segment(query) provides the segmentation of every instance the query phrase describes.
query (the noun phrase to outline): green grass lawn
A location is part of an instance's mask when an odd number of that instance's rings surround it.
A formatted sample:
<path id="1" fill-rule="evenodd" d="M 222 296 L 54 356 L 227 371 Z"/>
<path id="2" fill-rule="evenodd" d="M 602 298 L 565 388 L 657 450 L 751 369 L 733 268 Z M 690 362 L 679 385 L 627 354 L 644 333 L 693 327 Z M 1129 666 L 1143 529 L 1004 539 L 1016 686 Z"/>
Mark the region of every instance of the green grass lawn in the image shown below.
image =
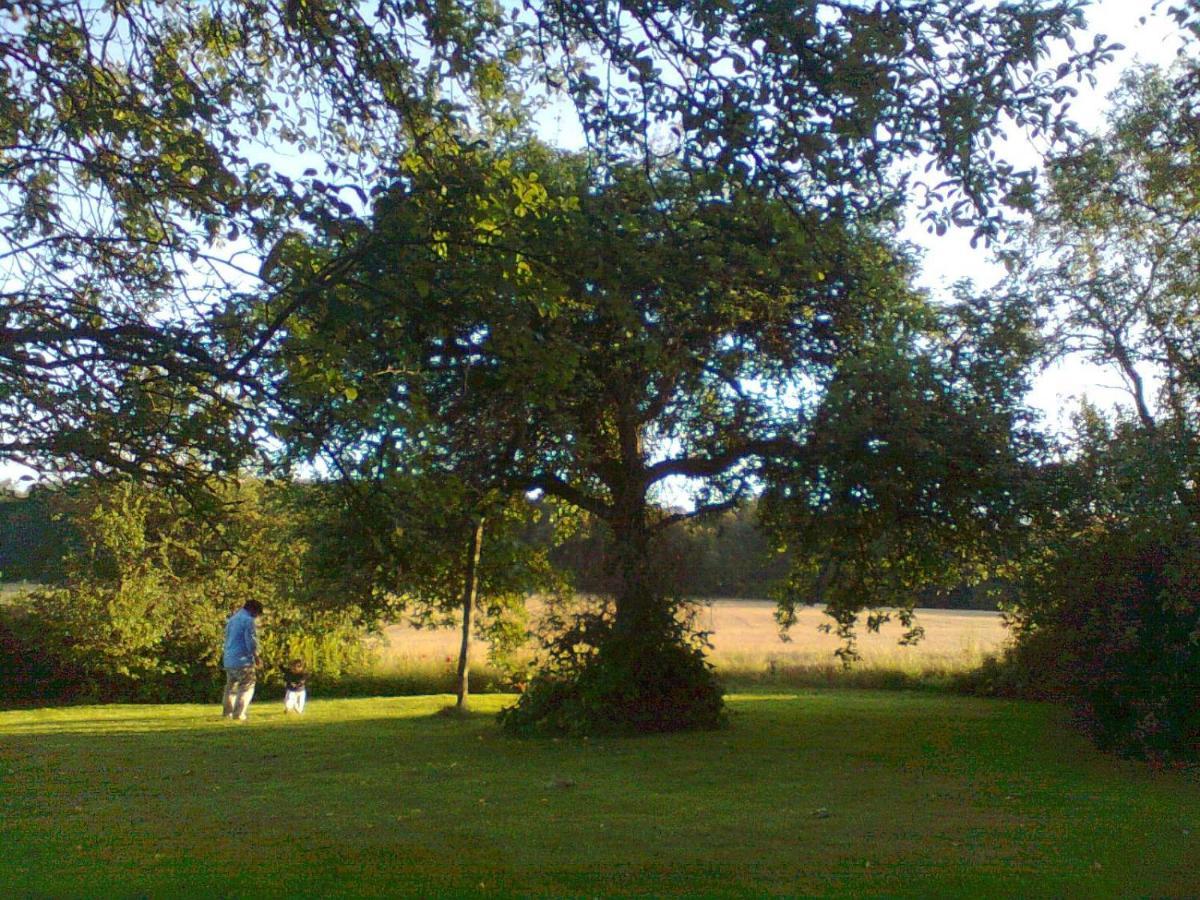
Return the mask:
<path id="1" fill-rule="evenodd" d="M 259 702 L 244 725 L 220 721 L 217 706 L 92 706 L 0 712 L 0 882 L 7 896 L 271 896 L 505 894 L 870 894 L 1012 896 L 1196 895 L 1200 890 L 1200 780 L 1193 774 L 1159 771 L 1100 755 L 1062 725 L 1060 713 L 1051 707 L 932 694 L 823 690 L 730 697 L 730 727 L 720 732 L 627 739 L 516 740 L 502 735 L 491 715 L 507 698 L 478 696 L 479 714 L 464 718 L 437 715 L 445 697 L 311 701 L 303 719 L 284 719 L 281 702 Z"/>

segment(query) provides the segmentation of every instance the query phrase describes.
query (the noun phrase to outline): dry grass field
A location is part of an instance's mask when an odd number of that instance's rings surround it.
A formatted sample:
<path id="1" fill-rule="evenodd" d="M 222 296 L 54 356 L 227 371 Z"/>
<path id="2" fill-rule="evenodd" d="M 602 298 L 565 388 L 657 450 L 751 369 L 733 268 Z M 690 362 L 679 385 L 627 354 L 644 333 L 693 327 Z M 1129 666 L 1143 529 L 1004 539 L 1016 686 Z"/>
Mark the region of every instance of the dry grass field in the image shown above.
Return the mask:
<path id="1" fill-rule="evenodd" d="M 837 637 L 820 631 L 818 626 L 832 621 L 815 607 L 799 609 L 797 624 L 791 629 L 789 642 L 781 640 L 774 618 L 775 605 L 771 601 L 718 599 L 699 606 L 699 625 L 711 633 L 712 650 L 710 655 L 719 672 L 750 676 L 800 670 L 835 670 L 841 667 L 833 652 L 840 646 Z M 919 609 L 916 622 L 926 630 L 924 639 L 912 647 L 897 644 L 903 630 L 897 622 L 886 623 L 878 633 L 867 633 L 864 625 L 860 630 L 858 649 L 863 659 L 854 667 L 859 671 L 896 671 L 911 674 L 960 672 L 977 666 L 985 656 L 999 651 L 1008 637 L 999 614 L 984 611 Z M 459 635 L 456 629 L 416 629 L 403 623 L 386 628 L 380 646 L 380 668 L 389 671 L 450 667 L 457 658 Z M 484 660 L 487 647 L 477 642 L 472 651 L 476 660 Z"/>

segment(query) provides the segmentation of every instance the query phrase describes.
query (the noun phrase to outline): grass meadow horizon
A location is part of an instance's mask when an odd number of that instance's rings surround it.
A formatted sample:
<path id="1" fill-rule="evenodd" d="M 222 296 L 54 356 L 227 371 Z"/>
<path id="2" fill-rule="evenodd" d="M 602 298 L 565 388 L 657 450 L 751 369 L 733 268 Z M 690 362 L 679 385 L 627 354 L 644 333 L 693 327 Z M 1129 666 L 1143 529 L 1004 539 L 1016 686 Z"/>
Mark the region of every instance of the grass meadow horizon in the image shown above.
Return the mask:
<path id="1" fill-rule="evenodd" d="M 835 635 L 819 630 L 832 621 L 819 606 L 798 607 L 796 623 L 783 639 L 774 618 L 776 603 L 766 599 L 721 597 L 688 600 L 696 608 L 696 625 L 710 635 L 709 658 L 718 669 L 751 678 L 807 669 L 825 672 L 831 665 L 843 669 L 835 653 L 841 642 Z M 886 622 L 876 634 L 868 631 L 864 624 L 858 628 L 857 644 L 861 656 L 854 668 L 877 671 L 890 670 L 912 674 L 923 672 L 958 672 L 979 666 L 984 659 L 1001 651 L 1009 639 L 1000 612 L 918 608 L 916 623 L 926 630 L 922 640 L 911 646 L 900 646 L 899 639 L 903 630 L 897 621 Z M 457 624 L 440 628 L 418 627 L 402 621 L 384 625 L 379 635 L 368 639 L 376 655 L 372 669 L 397 675 L 421 673 L 435 682 L 443 665 L 449 671 L 456 665 L 461 633 Z M 24 595 L 43 586 L 35 582 L 0 582 L 0 606 L 19 607 Z M 470 652 L 476 664 L 487 658 L 487 643 L 473 638 Z M 536 622 L 542 608 L 539 599 L 531 599 L 531 621 Z"/>
<path id="2" fill-rule="evenodd" d="M 1009 638 L 999 613 L 970 610 L 917 609 L 917 623 L 925 627 L 925 637 L 912 647 L 898 644 L 903 629 L 893 620 L 874 633 L 860 626 L 857 641 L 861 658 L 847 668 L 835 654 L 840 639 L 819 629 L 830 620 L 819 607 L 801 607 L 787 640 L 781 639 L 772 601 L 758 599 L 716 598 L 693 601 L 697 626 L 709 634 L 708 658 L 728 689 L 798 688 L 831 686 L 888 689 L 945 689 L 1001 651 Z M 406 696 L 454 692 L 461 634 L 457 625 L 438 628 L 418 627 L 403 621 L 384 626 L 378 634 L 367 639 L 371 651 L 369 664 L 327 678 L 317 667 L 310 681 L 310 694 L 334 697 Z M 474 639 L 471 644 L 470 685 L 474 694 L 517 690 L 524 678 L 489 663 L 487 643 Z M 0 612 L 21 607 L 23 595 L 40 586 L 32 583 L 0 583 Z M 0 700 L 0 705 L 36 706 L 37 700 L 25 697 Z M 535 658 L 537 641 L 532 639 L 519 657 L 528 663 Z M 277 691 L 272 669 L 259 691 L 271 695 Z M 536 623 L 543 608 L 536 597 L 530 602 L 531 623 Z M 261 628 L 270 630 L 269 615 Z"/>

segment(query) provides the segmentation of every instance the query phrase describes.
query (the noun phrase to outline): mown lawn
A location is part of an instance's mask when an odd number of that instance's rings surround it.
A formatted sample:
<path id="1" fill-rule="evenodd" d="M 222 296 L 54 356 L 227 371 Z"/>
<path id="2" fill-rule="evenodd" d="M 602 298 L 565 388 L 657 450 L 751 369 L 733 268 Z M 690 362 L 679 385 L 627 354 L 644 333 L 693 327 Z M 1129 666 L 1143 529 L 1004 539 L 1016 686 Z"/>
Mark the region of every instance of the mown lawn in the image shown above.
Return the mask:
<path id="1" fill-rule="evenodd" d="M 506 698 L 477 697 L 480 714 L 464 719 L 437 715 L 445 697 L 312 701 L 303 719 L 284 719 L 280 702 L 259 702 L 245 726 L 222 722 L 216 706 L 93 706 L 0 712 L 0 882 L 7 896 L 274 896 L 504 894 L 845 894 L 1019 896 L 1195 895 L 1200 892 L 1200 778 L 1106 758 L 1062 726 L 1061 714 L 1050 707 L 931 694 L 824 690 L 730 697 L 730 728 L 714 733 L 616 740 L 514 740 L 499 733 L 491 714 Z"/>

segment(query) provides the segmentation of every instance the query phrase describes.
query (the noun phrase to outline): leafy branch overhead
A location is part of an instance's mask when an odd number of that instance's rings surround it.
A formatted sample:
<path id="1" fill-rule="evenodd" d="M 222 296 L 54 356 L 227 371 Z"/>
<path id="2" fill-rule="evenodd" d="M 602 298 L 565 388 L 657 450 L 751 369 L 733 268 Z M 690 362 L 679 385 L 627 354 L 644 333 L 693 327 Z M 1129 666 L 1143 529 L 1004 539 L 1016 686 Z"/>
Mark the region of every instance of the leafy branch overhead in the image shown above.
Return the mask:
<path id="1" fill-rule="evenodd" d="M 0 41 L 4 64 L 0 97 L 0 202 L 5 406 L 0 410 L 8 457 L 37 465 L 158 470 L 161 478 L 197 459 L 224 470 L 250 451 L 260 363 L 288 305 L 286 291 L 261 280 L 259 263 L 290 233 L 332 233 L 361 219 L 373 198 L 403 176 L 403 159 L 417 155 L 436 165 L 448 131 L 497 145 L 529 129 L 536 110 L 566 101 L 581 126 L 595 170 L 671 157 L 683 168 L 785 198 L 808 220 L 875 214 L 916 195 L 936 220 L 972 221 L 989 233 L 999 201 L 1023 180 L 992 149 L 1004 119 L 1060 136 L 1071 82 L 1107 55 L 1101 44 L 1068 54 L 1055 72 L 1041 70 L 1047 53 L 1080 24 L 1081 3 L 1012 7 L 969 2 L 848 4 L 818 0 L 792 4 L 655 3 L 414 3 L 390 0 L 365 6 L 345 0 L 293 0 L 279 5 L 213 0 L 197 4 L 76 4 L 31 0 L 14 7 Z M 129 392 L 146 390 L 147 378 L 168 413 L 144 420 L 130 413 Z M 153 357 L 196 394 L 171 399 L 141 357 Z M 940 173 L 919 191 L 901 165 L 924 154 Z"/>

